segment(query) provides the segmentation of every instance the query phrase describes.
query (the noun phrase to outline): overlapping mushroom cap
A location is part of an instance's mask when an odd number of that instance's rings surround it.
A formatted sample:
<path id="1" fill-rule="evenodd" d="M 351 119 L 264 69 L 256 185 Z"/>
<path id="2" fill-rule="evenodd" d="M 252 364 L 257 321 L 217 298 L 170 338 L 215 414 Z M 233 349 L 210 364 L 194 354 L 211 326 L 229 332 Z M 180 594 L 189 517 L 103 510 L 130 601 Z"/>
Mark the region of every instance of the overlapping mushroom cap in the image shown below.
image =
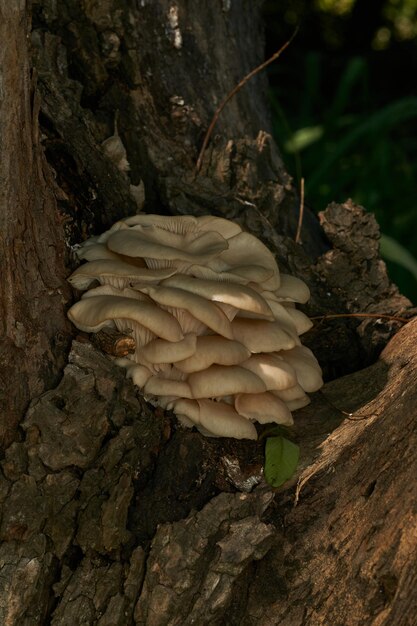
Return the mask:
<path id="1" fill-rule="evenodd" d="M 170 217 L 155 215 L 136 215 L 115 223 L 110 230 L 85 242 L 79 251 L 79 257 L 86 261 L 68 279 L 76 289 L 87 290 L 68 312 L 69 319 L 82 331 L 96 332 L 105 326 L 114 326 L 121 331 L 131 331 L 136 343 L 135 353 L 117 361 L 151 402 L 172 410 L 183 424 L 196 427 L 205 435 L 257 439 L 257 433 L 253 422 L 291 425 L 292 411 L 309 403 L 306 393 L 315 391 L 322 386 L 321 370 L 312 352 L 300 343 L 299 336 L 312 326 L 308 317 L 295 308 L 295 303 L 306 303 L 310 291 L 300 279 L 280 273 L 274 257 L 264 244 L 231 221 L 213 216 L 195 217 L 190 216 Z"/>

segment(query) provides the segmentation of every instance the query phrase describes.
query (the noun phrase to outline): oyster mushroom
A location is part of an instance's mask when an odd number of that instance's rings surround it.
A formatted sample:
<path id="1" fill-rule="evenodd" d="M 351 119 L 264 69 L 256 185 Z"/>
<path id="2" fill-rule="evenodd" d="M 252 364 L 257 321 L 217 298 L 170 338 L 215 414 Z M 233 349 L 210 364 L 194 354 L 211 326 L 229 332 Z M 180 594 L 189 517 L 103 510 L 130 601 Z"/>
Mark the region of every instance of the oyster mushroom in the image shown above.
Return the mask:
<path id="1" fill-rule="evenodd" d="M 280 273 L 273 254 L 254 236 L 244 232 L 239 225 L 219 217 L 165 216 L 140 214 L 117 222 L 107 232 L 84 243 L 79 250 L 79 257 L 87 262 L 76 270 L 69 279 L 73 286 L 85 291 L 80 301 L 72 306 L 68 314 L 74 325 L 87 332 L 96 332 L 106 325 L 114 325 L 120 330 L 130 329 L 136 342 L 135 353 L 116 361 L 142 392 L 147 400 L 164 408 L 171 408 L 185 426 L 196 426 L 204 435 L 257 439 L 254 422 L 292 424 L 291 411 L 310 402 L 306 392 L 316 391 L 322 383 L 320 366 L 312 353 L 302 345 L 299 336 L 311 327 L 311 322 L 305 314 L 295 308 L 295 304 L 307 302 L 309 289 L 300 279 Z"/>

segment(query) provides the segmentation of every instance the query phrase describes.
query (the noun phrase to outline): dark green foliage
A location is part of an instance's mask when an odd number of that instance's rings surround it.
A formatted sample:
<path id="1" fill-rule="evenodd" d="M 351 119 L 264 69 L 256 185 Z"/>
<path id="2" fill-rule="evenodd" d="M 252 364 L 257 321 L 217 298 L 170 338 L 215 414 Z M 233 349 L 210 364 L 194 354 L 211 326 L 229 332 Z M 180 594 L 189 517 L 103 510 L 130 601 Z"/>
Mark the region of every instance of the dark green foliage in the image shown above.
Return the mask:
<path id="1" fill-rule="evenodd" d="M 305 71 L 309 78 L 308 85 L 310 105 L 300 101 L 300 110 L 288 112 L 282 109 L 278 89 L 271 89 L 271 99 L 274 115 L 274 130 L 283 148 L 286 163 L 296 179 L 305 178 L 307 202 L 317 210 L 322 210 L 332 200 L 343 201 L 349 197 L 376 214 L 382 232 L 399 242 L 417 257 L 417 213 L 416 209 L 417 147 L 414 130 L 417 126 L 417 97 L 409 97 L 396 100 L 379 109 L 352 112 L 352 102 L 358 99 L 358 93 L 366 91 L 367 65 L 363 59 L 355 58 L 348 62 L 331 100 L 323 101 L 318 115 L 313 109 L 314 99 L 320 98 L 320 56 L 313 53 L 306 58 Z M 415 277 L 403 268 L 407 266 L 399 253 L 396 265 L 401 264 L 400 273 L 392 262 L 390 268 L 392 278 L 398 282 L 402 291 L 417 302 L 417 282 Z"/>
<path id="2" fill-rule="evenodd" d="M 405 295 L 417 303 L 417 279 L 411 268 L 417 255 L 417 91 L 413 77 L 417 61 L 417 44 L 411 39 L 403 41 L 395 30 L 397 16 L 411 10 L 407 3 L 398 7 L 391 21 L 387 16 L 392 4 L 389 0 L 379 3 L 372 28 L 366 34 L 357 23 L 363 1 L 352 2 L 350 11 L 340 16 L 335 13 L 336 2 L 309 4 L 299 0 L 291 5 L 295 19 L 301 26 L 299 34 L 286 54 L 270 71 L 271 99 L 275 137 L 282 150 L 286 165 L 298 185 L 301 177 L 305 179 L 306 203 L 316 211 L 323 210 L 330 201 L 344 202 L 348 197 L 375 213 L 383 234 L 392 239 L 383 241 L 382 251 L 387 261 L 391 277 Z M 278 38 L 285 40 L 289 33 L 288 19 L 289 3 L 284 3 L 286 9 L 269 3 L 268 34 L 267 48 L 275 48 Z M 390 43 L 382 51 L 375 43 L 381 28 L 390 33 Z M 391 241 L 397 244 L 393 255 Z M 319 6 L 329 5 L 327 12 Z"/>

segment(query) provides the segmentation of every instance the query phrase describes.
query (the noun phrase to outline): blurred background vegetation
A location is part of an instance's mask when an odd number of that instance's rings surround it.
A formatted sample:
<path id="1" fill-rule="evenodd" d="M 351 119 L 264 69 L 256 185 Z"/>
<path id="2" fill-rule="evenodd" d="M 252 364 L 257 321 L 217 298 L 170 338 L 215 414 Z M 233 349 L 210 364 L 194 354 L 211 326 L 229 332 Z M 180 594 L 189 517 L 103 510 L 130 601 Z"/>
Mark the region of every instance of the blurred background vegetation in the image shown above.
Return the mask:
<path id="1" fill-rule="evenodd" d="M 417 305 L 417 0 L 267 0 L 264 5 L 267 28 L 266 57 L 272 55 L 292 33 L 296 25 L 300 25 L 300 32 L 279 61 L 270 66 L 269 77 L 271 86 L 270 95 L 276 139 L 282 150 L 286 165 L 298 185 L 302 176 L 305 180 L 306 203 L 316 211 L 323 210 L 331 200 L 342 202 L 349 197 L 376 215 L 382 231 L 381 248 L 392 278 L 404 293 Z"/>

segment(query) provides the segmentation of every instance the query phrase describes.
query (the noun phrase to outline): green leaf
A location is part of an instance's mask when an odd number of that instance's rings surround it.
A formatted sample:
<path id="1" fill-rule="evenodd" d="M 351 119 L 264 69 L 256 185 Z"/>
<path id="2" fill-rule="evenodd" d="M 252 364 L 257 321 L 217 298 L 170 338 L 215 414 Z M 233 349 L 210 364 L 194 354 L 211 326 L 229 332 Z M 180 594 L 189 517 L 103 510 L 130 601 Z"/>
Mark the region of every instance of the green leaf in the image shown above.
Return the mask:
<path id="1" fill-rule="evenodd" d="M 292 153 L 298 152 L 306 148 L 312 144 L 320 140 L 324 132 L 324 128 L 321 126 L 314 126 L 302 128 L 296 131 L 289 140 L 285 143 L 284 147 L 287 152 Z"/>
<path id="2" fill-rule="evenodd" d="M 408 97 L 391 103 L 378 111 L 366 117 L 364 121 L 353 127 L 343 138 L 333 145 L 333 149 L 326 154 L 322 159 L 317 159 L 318 167 L 306 180 L 306 186 L 310 191 L 315 188 L 323 179 L 330 177 L 328 170 L 338 161 L 351 150 L 354 145 L 365 138 L 371 139 L 376 136 L 389 133 L 391 129 L 402 124 L 407 120 L 417 118 L 417 97 Z"/>
<path id="3" fill-rule="evenodd" d="M 353 93 L 353 90 L 358 91 L 358 82 L 365 78 L 367 69 L 366 64 L 364 59 L 360 57 L 353 57 L 348 62 L 335 91 L 333 102 L 327 114 L 328 118 L 328 121 L 335 122 L 348 107 L 351 101 L 357 98 L 357 93 Z"/>
<path id="4" fill-rule="evenodd" d="M 381 255 L 386 259 L 396 263 L 409 270 L 417 280 L 417 261 L 411 253 L 397 241 L 393 238 L 387 235 L 381 234 L 380 245 Z"/>
<path id="5" fill-rule="evenodd" d="M 265 465 L 264 472 L 266 481 L 273 487 L 279 487 L 295 473 L 299 458 L 299 446 L 281 436 L 276 437 L 271 437 L 267 439 L 265 449 Z"/>

